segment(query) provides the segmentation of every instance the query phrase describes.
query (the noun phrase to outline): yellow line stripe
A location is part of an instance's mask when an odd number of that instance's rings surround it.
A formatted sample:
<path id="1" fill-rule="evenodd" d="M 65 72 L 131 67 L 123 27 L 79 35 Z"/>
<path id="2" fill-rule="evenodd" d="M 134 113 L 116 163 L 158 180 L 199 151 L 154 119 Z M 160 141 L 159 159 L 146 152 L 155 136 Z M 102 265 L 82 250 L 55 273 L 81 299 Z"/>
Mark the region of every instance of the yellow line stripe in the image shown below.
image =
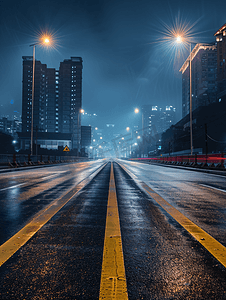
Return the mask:
<path id="1" fill-rule="evenodd" d="M 203 230 L 201 228 L 186 217 L 179 211 L 170 204 L 152 189 L 146 184 L 142 181 L 141 185 L 150 196 L 165 210 L 182 226 L 200 243 L 225 267 L 226 267 L 226 247 L 225 247 L 210 235 Z M 124 166 L 124 170 L 126 169 Z"/>
<path id="2" fill-rule="evenodd" d="M 111 162 L 111 173 L 110 178 L 108 200 L 107 213 L 105 235 L 104 248 L 103 257 L 101 278 L 100 291 L 99 299 L 128 299 L 126 280 L 122 247 L 121 235 L 119 218 L 117 201 L 115 183 L 114 178 L 113 165 Z"/>
<path id="3" fill-rule="evenodd" d="M 42 227 L 69 201 L 95 176 L 103 169 L 106 164 L 105 164 L 97 170 L 92 174 L 83 180 L 75 187 L 68 192 L 60 198 L 55 200 L 48 206 L 35 216 L 33 220 L 24 227 L 21 230 L 0 246 L 0 266 L 3 264 L 18 250 Z"/>

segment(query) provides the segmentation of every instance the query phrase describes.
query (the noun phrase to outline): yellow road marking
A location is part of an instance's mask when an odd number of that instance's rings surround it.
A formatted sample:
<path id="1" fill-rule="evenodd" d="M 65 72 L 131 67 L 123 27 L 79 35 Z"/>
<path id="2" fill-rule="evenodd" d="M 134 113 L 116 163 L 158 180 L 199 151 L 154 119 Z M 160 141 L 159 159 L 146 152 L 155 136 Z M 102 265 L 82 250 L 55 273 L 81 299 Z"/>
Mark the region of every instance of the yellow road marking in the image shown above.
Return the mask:
<path id="1" fill-rule="evenodd" d="M 199 242 L 225 267 L 226 267 L 226 247 L 225 247 L 219 242 L 193 222 L 182 214 L 180 211 L 175 208 L 164 199 L 146 184 L 147 183 L 142 182 L 141 185 L 150 196 L 165 210 L 182 226 Z M 124 166 L 124 170 L 126 169 Z"/>
<path id="2" fill-rule="evenodd" d="M 95 172 L 83 180 L 75 187 L 68 192 L 60 198 L 54 201 L 34 217 L 34 219 L 8 240 L 0 246 L 0 266 L 3 264 L 18 250 L 42 227 L 69 201 L 94 177 L 103 169 L 106 164 L 106 162 L 102 167 L 98 168 Z"/>
<path id="3" fill-rule="evenodd" d="M 119 300 L 128 299 L 124 262 L 123 256 L 121 235 L 119 218 L 117 201 L 115 183 L 114 178 L 113 165 L 111 162 L 111 173 L 110 178 L 108 200 L 107 213 L 105 235 L 104 248 L 103 257 L 101 278 L 100 291 L 99 299 L 117 299 Z"/>

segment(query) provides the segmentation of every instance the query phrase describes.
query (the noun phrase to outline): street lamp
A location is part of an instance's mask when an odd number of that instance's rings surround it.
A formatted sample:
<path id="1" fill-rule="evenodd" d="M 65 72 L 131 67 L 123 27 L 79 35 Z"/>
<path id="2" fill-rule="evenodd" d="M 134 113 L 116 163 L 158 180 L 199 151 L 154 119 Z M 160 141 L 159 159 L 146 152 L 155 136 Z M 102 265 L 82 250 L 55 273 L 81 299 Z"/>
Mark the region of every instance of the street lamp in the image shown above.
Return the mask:
<path id="1" fill-rule="evenodd" d="M 78 119 L 77 130 L 78 144 L 78 154 L 79 156 L 80 148 L 80 129 L 79 131 L 80 124 L 80 114 L 83 114 L 85 112 L 84 109 L 80 108 L 78 112 Z"/>
<path id="2" fill-rule="evenodd" d="M 126 128 L 127 132 L 131 131 L 131 140 L 130 151 L 131 157 L 132 155 L 132 129 L 129 128 L 131 127 L 128 127 Z"/>
<path id="3" fill-rule="evenodd" d="M 143 111 L 142 114 L 142 135 L 144 135 L 144 122 Z M 134 112 L 136 113 L 136 114 L 140 112 L 138 108 L 135 108 Z"/>
<path id="4" fill-rule="evenodd" d="M 34 112 L 34 89 L 35 71 L 35 46 L 38 45 L 50 45 L 50 36 L 49 36 L 46 35 L 41 37 L 40 42 L 38 42 L 30 45 L 28 46 L 33 47 L 33 65 L 32 82 L 32 99 L 31 116 L 31 155 L 33 155 L 33 128 L 34 122 L 33 118 Z"/>
<path id="5" fill-rule="evenodd" d="M 143 153 L 140 154 L 144 156 L 144 116 L 143 112 L 142 111 L 142 139 L 143 137 L 142 144 L 142 151 Z M 139 113 L 139 109 L 137 107 L 134 111 L 135 113 Z"/>
<path id="6" fill-rule="evenodd" d="M 188 43 L 190 46 L 190 52 L 189 56 L 190 60 L 189 64 L 190 66 L 189 71 L 190 77 L 189 81 L 190 79 L 190 100 L 189 98 L 190 104 L 190 143 L 191 155 L 193 155 L 193 135 L 192 118 L 192 43 L 190 42 L 185 42 Z M 176 38 L 176 42 L 180 44 L 181 43 L 183 42 L 183 38 L 181 36 L 177 36 Z"/>

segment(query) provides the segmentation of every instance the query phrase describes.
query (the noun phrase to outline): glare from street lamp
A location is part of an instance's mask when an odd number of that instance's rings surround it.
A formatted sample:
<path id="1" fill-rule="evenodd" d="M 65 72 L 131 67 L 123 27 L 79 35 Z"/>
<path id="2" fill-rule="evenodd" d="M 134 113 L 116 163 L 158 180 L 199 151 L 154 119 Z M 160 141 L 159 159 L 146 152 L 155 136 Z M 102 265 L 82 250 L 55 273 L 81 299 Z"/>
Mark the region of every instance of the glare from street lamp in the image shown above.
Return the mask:
<path id="1" fill-rule="evenodd" d="M 38 44 L 46 48 L 46 47 L 49 48 L 54 46 L 55 42 L 54 43 L 53 38 L 51 34 L 47 33 L 43 33 L 43 35 L 42 33 L 39 39 L 39 43 Z"/>
<path id="2" fill-rule="evenodd" d="M 137 107 L 134 111 L 135 113 L 139 113 L 139 109 Z"/>
<path id="3" fill-rule="evenodd" d="M 84 113 L 84 109 L 80 109 L 80 113 Z"/>
<path id="4" fill-rule="evenodd" d="M 183 40 L 181 36 L 180 35 L 176 37 L 176 42 L 180 44 L 181 42 L 182 44 Z"/>
<path id="5" fill-rule="evenodd" d="M 128 127 L 125 129 L 128 131 L 131 129 Z"/>

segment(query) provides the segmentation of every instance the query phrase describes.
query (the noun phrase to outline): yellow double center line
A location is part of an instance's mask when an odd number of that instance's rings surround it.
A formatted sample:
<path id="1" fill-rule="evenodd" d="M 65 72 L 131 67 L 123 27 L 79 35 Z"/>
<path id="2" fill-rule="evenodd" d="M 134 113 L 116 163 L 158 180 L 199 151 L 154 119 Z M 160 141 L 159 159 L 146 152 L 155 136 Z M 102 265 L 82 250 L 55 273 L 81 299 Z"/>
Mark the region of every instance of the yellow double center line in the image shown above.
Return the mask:
<path id="1" fill-rule="evenodd" d="M 119 218 L 117 201 L 115 183 L 114 178 L 113 165 L 111 162 L 111 169 L 109 189 L 107 211 L 106 225 L 103 258 L 101 278 L 100 292 L 99 299 L 117 299 L 119 300 L 128 299 L 124 262 L 123 256 L 121 235 Z"/>

